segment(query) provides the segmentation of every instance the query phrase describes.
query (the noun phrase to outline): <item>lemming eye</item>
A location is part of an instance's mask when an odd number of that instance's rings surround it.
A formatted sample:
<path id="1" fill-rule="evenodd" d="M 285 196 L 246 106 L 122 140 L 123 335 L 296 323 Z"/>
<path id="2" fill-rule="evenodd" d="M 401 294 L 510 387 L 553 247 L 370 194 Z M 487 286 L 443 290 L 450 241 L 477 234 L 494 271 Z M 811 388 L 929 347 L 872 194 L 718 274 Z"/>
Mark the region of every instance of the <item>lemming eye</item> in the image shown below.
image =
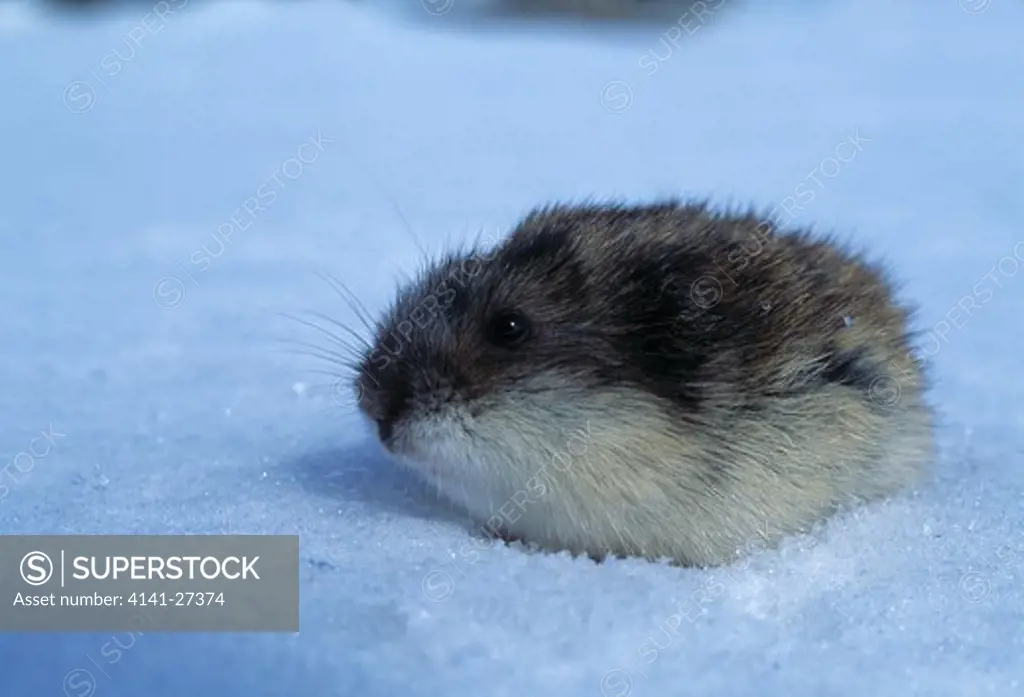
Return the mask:
<path id="1" fill-rule="evenodd" d="M 498 313 L 489 322 L 487 328 L 487 337 L 490 342 L 500 347 L 510 347 L 520 344 L 532 335 L 532 326 L 528 318 L 519 311 L 512 310 Z"/>

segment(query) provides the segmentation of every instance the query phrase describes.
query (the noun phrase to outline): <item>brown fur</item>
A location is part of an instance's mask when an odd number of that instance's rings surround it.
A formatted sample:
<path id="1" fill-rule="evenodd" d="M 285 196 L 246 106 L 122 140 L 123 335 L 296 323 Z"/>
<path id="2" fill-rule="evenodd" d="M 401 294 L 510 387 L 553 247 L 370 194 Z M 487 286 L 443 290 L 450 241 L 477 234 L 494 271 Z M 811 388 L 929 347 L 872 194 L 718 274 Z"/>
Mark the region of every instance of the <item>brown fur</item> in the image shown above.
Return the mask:
<path id="1" fill-rule="evenodd" d="M 361 367 L 362 408 L 377 423 L 385 445 L 436 484 L 440 492 L 489 526 L 552 550 L 671 558 L 683 564 L 723 563 L 756 539 L 804 530 L 845 502 L 883 497 L 915 482 L 931 455 L 931 413 L 921 398 L 925 378 L 909 354 L 908 311 L 894 301 L 893 289 L 881 269 L 835 243 L 800 231 L 781 232 L 758 214 L 717 212 L 705 205 L 668 202 L 638 207 L 607 205 L 556 206 L 532 212 L 496 250 L 456 253 L 429 266 L 416 282 L 402 290 Z M 494 342 L 493 330 L 511 310 L 530 328 L 527 338 L 512 346 Z M 587 427 L 585 454 L 564 457 L 566 435 Z"/>

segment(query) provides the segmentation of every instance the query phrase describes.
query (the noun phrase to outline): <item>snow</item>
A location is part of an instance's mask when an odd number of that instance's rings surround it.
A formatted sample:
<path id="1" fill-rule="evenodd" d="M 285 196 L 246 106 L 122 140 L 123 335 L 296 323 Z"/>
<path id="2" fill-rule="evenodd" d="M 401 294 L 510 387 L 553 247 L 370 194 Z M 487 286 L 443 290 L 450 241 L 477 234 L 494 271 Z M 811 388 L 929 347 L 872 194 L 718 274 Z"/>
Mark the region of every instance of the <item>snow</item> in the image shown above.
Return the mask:
<path id="1" fill-rule="evenodd" d="M 207 4 L 178 2 L 180 13 L 153 18 L 145 3 L 90 18 L 39 17 L 25 4 L 0 8 L 0 90 L 4 103 L 0 295 L 8 300 L 0 327 L 0 466 L 9 464 L 45 431 L 53 444 L 0 500 L 2 533 L 299 533 L 302 547 L 301 632 L 296 635 L 1 635 L 0 692 L 4 697 L 454 695 L 1012 695 L 1024 685 L 1024 406 L 1016 340 L 1024 295 L 1024 145 L 1020 3 L 995 0 L 890 3 L 874 0 L 726 4 L 679 36 L 670 23 L 629 28 L 472 25 L 447 12 L 338 2 Z M 279 314 L 318 310 L 356 327 L 360 323 L 319 272 L 336 275 L 374 312 L 384 308 L 397 280 L 446 244 L 502 232 L 536 202 L 593 196 L 643 199 L 678 193 L 788 208 L 795 222 L 840 232 L 888 261 L 915 302 L 942 420 L 934 478 L 918 491 L 836 517 L 815 532 L 721 570 L 678 569 L 634 560 L 602 564 L 487 545 L 381 454 L 346 393 L 314 370 L 329 365 L 288 351 L 288 339 L 326 343 Z"/>

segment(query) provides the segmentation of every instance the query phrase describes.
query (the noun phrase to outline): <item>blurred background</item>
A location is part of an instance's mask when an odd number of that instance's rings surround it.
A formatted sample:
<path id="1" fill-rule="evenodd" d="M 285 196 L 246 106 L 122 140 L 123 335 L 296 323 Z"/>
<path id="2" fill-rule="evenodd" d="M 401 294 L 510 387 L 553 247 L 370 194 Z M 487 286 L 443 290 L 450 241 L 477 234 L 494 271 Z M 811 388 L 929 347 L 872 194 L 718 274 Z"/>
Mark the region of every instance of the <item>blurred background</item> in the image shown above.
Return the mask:
<path id="1" fill-rule="evenodd" d="M 456 16 L 474 17 L 478 19 L 489 17 L 532 19 L 570 18 L 577 19 L 636 20 L 652 20 L 668 18 L 694 8 L 699 12 L 715 12 L 726 0 L 413 0 L 405 2 L 401 0 L 384 0 L 397 7 L 411 8 L 418 5 L 429 14 L 438 15 L 454 12 Z M 103 10 L 126 4 L 146 4 L 149 0 L 43 0 L 56 10 L 84 11 Z M 368 4 L 382 4 L 371 0 L 340 0 Z M 739 5 L 744 0 L 733 0 L 730 5 Z M 196 2 L 214 2 L 219 0 L 192 0 Z"/>
<path id="2" fill-rule="evenodd" d="M 1020 694 L 1024 556 L 1024 391 L 1016 341 L 1024 305 L 1023 4 L 1017 0 L 711 0 L 696 2 L 597 0 L 140 0 L 132 2 L 30 2 L 0 1 L 0 381 L 0 534 L 299 533 L 301 544 L 301 631 L 298 635 L 0 634 L 0 697 L 140 697 L 346 697 L 763 695 L 769 697 Z M 735 569 L 679 569 L 633 561 L 601 565 L 498 546 L 463 554 L 471 534 L 380 453 L 346 388 L 321 360 L 280 350 L 283 338 L 338 349 L 279 315 L 313 310 L 356 328 L 364 325 L 317 271 L 341 278 L 371 313 L 381 312 L 427 254 L 481 236 L 494 240 L 537 204 L 591 198 L 642 201 L 665 195 L 707 197 L 722 205 L 755 206 L 785 224 L 832 233 L 886 261 L 911 303 L 941 422 L 935 476 L 918 491 L 835 520 Z M 42 433 L 61 433 L 44 457 L 25 454 Z"/>

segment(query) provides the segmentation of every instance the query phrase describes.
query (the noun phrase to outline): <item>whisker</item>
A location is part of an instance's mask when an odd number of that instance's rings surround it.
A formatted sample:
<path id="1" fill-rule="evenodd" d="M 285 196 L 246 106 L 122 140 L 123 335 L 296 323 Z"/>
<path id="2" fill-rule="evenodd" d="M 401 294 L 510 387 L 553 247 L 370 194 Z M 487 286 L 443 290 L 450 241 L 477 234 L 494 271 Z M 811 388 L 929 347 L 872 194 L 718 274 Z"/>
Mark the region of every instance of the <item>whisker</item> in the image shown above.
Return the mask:
<path id="1" fill-rule="evenodd" d="M 345 289 L 351 299 L 360 310 L 364 318 L 365 316 L 364 324 L 368 329 L 372 335 L 375 334 L 377 324 L 372 313 L 367 309 L 365 305 L 351 289 L 339 280 L 341 287 Z"/>
<path id="2" fill-rule="evenodd" d="M 337 381 L 330 383 L 318 383 L 307 385 L 307 393 L 314 395 L 325 393 L 329 394 L 333 396 L 337 385 Z"/>
<path id="3" fill-rule="evenodd" d="M 297 345 L 307 347 L 314 350 L 301 351 L 297 349 L 281 349 L 282 352 L 294 355 L 300 355 L 319 359 L 340 366 L 353 370 L 359 370 L 359 363 L 344 356 L 336 352 L 321 348 L 311 344 L 304 344 L 300 343 Z"/>
<path id="4" fill-rule="evenodd" d="M 339 279 L 329 272 L 322 270 L 318 270 L 317 275 L 332 287 L 335 291 L 346 303 L 368 331 L 372 335 L 376 333 L 374 323 L 370 314 L 351 290 Z"/>
<path id="5" fill-rule="evenodd" d="M 379 192 L 382 193 L 402 222 L 405 230 L 409 235 L 417 250 L 422 256 L 428 253 L 416 235 L 409 221 L 395 199 L 381 186 L 378 183 L 376 186 Z"/>
<path id="6" fill-rule="evenodd" d="M 320 344 L 287 337 L 278 337 L 273 340 L 273 343 L 304 347 L 332 354 L 338 357 L 346 357 L 357 362 L 361 361 L 363 357 L 363 353 L 348 347 L 341 347 L 349 350 L 347 354 L 340 351 L 336 351 Z"/>
<path id="7" fill-rule="evenodd" d="M 362 349 L 349 343 L 345 340 L 327 329 L 313 322 L 294 315 L 286 314 L 282 314 L 282 316 L 316 330 L 327 336 L 340 345 L 352 351 L 358 355 L 365 350 L 372 348 L 366 341 L 352 330 L 326 316 L 322 316 L 323 319 L 330 321 L 340 328 L 349 332 L 362 343 Z M 310 313 L 316 316 L 320 317 L 319 313 Z"/>
<path id="8" fill-rule="evenodd" d="M 414 278 L 410 274 L 404 270 L 398 267 L 397 272 L 398 276 L 401 278 L 400 285 L 405 286 L 412 286 L 414 282 Z"/>
<path id="9" fill-rule="evenodd" d="M 311 316 L 329 323 L 348 333 L 359 340 L 363 347 L 367 350 L 372 350 L 376 346 L 365 338 L 343 323 L 321 312 L 311 310 L 306 312 Z"/>
<path id="10" fill-rule="evenodd" d="M 322 369 L 303 368 L 298 370 L 305 374 L 310 374 L 325 375 L 339 379 L 345 378 L 346 376 L 334 371 Z"/>
<path id="11" fill-rule="evenodd" d="M 387 189 L 380 182 L 369 167 L 361 159 L 354 156 L 350 148 L 345 147 L 349 158 L 362 172 L 364 176 L 371 184 L 386 200 L 402 222 L 405 230 L 409 235 L 420 254 L 425 255 L 425 250 L 400 206 Z"/>

